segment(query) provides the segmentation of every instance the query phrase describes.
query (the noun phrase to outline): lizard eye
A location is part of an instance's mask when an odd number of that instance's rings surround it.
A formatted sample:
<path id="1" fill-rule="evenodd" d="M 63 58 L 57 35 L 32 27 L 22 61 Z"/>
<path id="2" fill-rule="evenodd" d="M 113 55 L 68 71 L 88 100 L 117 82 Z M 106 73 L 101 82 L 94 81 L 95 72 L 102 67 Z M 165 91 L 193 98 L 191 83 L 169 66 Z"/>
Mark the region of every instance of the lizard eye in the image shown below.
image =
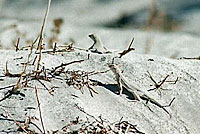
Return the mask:
<path id="1" fill-rule="evenodd" d="M 108 67 L 113 68 L 113 67 L 112 63 L 111 65 L 108 65 Z"/>
<path id="2" fill-rule="evenodd" d="M 93 33 L 88 35 L 90 38 L 94 38 L 94 34 Z"/>

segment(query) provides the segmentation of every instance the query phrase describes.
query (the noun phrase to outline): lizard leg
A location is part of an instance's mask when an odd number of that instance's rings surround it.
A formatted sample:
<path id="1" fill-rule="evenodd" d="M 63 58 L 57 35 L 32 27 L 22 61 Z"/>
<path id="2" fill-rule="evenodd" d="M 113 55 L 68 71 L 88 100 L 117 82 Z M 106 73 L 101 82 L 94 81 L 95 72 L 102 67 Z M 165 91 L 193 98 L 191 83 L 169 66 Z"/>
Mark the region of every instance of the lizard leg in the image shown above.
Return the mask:
<path id="1" fill-rule="evenodd" d="M 167 111 L 168 110 L 164 108 L 166 107 L 162 105 L 158 103 L 158 102 L 151 98 L 145 95 L 141 96 L 141 99 L 148 101 L 162 109 L 170 116 L 171 119 L 171 114 Z M 175 100 L 173 99 L 172 102 L 171 101 L 169 105 Z"/>
<path id="2" fill-rule="evenodd" d="M 119 91 L 119 95 L 121 95 L 123 90 L 122 81 L 120 77 L 118 81 Z"/>

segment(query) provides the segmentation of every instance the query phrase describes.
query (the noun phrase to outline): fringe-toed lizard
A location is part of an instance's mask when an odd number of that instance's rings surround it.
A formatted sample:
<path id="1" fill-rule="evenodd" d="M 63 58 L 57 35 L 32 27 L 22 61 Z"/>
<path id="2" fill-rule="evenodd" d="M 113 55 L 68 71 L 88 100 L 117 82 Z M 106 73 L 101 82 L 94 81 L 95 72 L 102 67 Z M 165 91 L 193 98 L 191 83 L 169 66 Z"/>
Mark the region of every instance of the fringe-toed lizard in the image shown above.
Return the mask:
<path id="1" fill-rule="evenodd" d="M 137 84 L 133 83 L 133 82 L 131 83 L 125 78 L 121 72 L 120 68 L 115 64 L 111 64 L 110 63 L 109 68 L 112 70 L 115 75 L 118 85 L 120 91 L 119 92 L 120 96 L 122 94 L 123 88 L 123 87 L 127 89 L 130 93 L 131 92 L 134 97 L 134 99 L 138 101 L 145 100 L 146 100 L 146 105 L 149 101 L 150 102 L 161 108 L 171 117 L 171 114 L 164 108 L 170 106 L 172 102 L 173 102 L 175 98 L 171 101 L 169 105 L 165 106 L 162 105 L 157 101 L 145 93 L 145 91 L 141 90 L 142 89 L 138 87 Z"/>
<path id="2" fill-rule="evenodd" d="M 87 50 L 90 50 L 92 52 L 101 54 L 110 53 L 112 53 L 110 51 L 105 48 L 102 44 L 100 39 L 94 34 L 89 34 L 91 35 L 88 35 L 94 42 L 92 46 Z"/>

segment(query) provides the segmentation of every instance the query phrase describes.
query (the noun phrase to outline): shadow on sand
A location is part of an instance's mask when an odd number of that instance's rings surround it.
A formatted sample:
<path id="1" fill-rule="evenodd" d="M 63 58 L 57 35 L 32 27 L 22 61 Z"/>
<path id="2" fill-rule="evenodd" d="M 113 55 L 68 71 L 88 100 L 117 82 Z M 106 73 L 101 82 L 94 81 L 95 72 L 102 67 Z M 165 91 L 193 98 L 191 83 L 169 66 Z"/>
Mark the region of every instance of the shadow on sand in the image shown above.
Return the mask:
<path id="1" fill-rule="evenodd" d="M 98 86 L 101 86 L 107 89 L 115 94 L 119 95 L 119 89 L 117 84 L 105 84 L 97 80 L 91 80 L 90 78 L 90 81 L 97 83 Z M 123 87 L 123 92 L 122 93 L 126 95 L 128 99 L 133 100 L 134 100 L 134 97 L 131 92 L 130 92 L 124 88 Z"/>

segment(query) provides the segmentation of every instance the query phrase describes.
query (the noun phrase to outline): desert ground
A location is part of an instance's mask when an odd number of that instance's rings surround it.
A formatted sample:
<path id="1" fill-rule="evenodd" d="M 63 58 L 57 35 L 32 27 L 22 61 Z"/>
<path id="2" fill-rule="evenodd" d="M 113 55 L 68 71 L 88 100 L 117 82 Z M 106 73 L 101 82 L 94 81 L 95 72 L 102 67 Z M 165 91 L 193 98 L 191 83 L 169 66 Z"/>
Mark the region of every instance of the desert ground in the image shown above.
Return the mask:
<path id="1" fill-rule="evenodd" d="M 145 0 L 141 1 L 133 0 L 23 0 L 0 0 L 0 133 L 5 134 L 25 133 L 30 134 L 37 133 L 50 134 L 81 133 L 132 134 L 200 134 L 200 72 L 200 56 L 199 52 L 200 48 L 200 0 Z"/>

